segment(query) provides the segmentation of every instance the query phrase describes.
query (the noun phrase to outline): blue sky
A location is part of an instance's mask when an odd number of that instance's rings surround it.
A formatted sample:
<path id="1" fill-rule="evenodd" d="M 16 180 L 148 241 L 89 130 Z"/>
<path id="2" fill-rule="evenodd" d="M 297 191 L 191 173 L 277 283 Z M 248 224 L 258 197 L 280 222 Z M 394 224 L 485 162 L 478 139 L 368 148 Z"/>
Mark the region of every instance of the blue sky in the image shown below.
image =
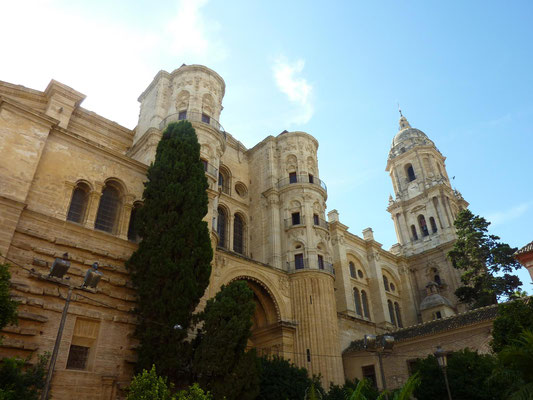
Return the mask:
<path id="1" fill-rule="evenodd" d="M 285 129 L 307 131 L 319 140 L 320 177 L 328 184 L 328 210 L 335 208 L 353 233 L 361 235 L 362 228 L 373 227 L 376 239 L 388 249 L 396 240 L 392 221 L 385 209 L 392 186 L 385 166 L 390 143 L 397 130 L 398 102 L 411 125 L 425 132 L 447 158 L 447 168 L 454 185 L 470 203 L 471 210 L 494 222 L 490 231 L 511 245 L 520 247 L 533 240 L 533 186 L 530 179 L 533 138 L 533 3 L 526 1 L 501 2 L 489 1 L 364 1 L 264 1 L 200 0 L 178 1 L 74 1 L 46 0 L 10 2 L 2 6 L 3 21 L 0 30 L 4 39 L 0 67 L 0 79 L 43 91 L 52 77 L 88 95 L 82 106 L 133 129 L 139 112 L 137 98 L 160 69 L 171 71 L 183 64 L 201 63 L 219 72 L 227 86 L 220 123 L 248 148 L 269 135 L 276 135 Z M 529 274 L 523 269 L 520 274 L 524 283 L 530 283 Z M 533 285 L 525 284 L 526 290 L 533 292 Z"/>

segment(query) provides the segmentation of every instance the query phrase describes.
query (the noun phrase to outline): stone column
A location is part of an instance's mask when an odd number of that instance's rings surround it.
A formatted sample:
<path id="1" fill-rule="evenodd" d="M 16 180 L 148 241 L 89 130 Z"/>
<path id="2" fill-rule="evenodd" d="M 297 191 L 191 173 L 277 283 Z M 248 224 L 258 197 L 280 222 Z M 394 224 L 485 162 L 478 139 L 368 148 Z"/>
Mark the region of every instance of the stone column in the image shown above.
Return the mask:
<path id="1" fill-rule="evenodd" d="M 102 182 L 96 182 L 94 186 L 95 186 L 95 190 L 90 192 L 87 207 L 87 217 L 84 226 L 90 229 L 94 229 L 95 221 L 98 209 L 99 203 L 100 198 L 102 194 L 102 190 L 105 184 Z"/>

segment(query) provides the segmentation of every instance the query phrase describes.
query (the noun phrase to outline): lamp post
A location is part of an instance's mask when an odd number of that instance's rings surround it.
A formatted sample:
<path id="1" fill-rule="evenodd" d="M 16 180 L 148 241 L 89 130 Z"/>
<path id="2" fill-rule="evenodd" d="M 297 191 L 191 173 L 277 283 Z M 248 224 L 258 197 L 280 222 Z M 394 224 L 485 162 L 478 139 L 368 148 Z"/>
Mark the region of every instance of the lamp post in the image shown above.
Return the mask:
<path id="1" fill-rule="evenodd" d="M 371 335 L 369 334 L 364 336 L 364 346 L 367 351 L 373 352 L 377 353 L 378 357 L 381 379 L 386 400 L 390 400 L 389 399 L 387 391 L 386 380 L 383 365 L 382 356 L 385 351 L 390 352 L 392 351 L 394 344 L 394 337 L 387 335 L 382 336 L 380 342 L 378 342 L 376 335 Z"/>
<path id="2" fill-rule="evenodd" d="M 448 381 L 446 368 L 447 366 L 447 357 L 445 353 L 440 346 L 437 346 L 437 350 L 435 351 L 434 355 L 437 359 L 438 364 L 443 373 L 446 387 L 449 400 L 453 400 L 452 399 L 451 393 Z"/>
<path id="3" fill-rule="evenodd" d="M 68 291 L 61 319 L 48 370 L 44 387 L 42 391 L 41 400 L 48 400 L 50 385 L 53 375 L 63 332 L 73 289 L 82 289 L 88 287 L 96 288 L 102 274 L 98 270 L 98 263 L 95 262 L 85 275 L 84 282 L 80 288 L 68 284 Z M 58 283 L 54 278 L 62 279 L 65 274 L 68 270 L 70 266 L 70 262 L 68 260 L 68 253 L 65 253 L 62 259 L 60 258 L 56 258 L 50 270 L 50 274 L 45 279 L 53 282 Z"/>

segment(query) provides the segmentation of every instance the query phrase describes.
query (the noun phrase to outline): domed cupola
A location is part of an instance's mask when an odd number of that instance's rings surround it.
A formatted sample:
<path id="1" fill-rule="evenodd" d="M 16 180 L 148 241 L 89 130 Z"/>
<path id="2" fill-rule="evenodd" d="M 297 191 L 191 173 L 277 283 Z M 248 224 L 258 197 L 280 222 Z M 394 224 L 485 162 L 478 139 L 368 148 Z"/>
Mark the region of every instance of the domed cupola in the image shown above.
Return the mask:
<path id="1" fill-rule="evenodd" d="M 423 322 L 431 320 L 443 318 L 454 315 L 456 314 L 452 304 L 448 299 L 439 294 L 438 285 L 434 282 L 429 282 L 426 286 L 426 296 L 420 304 L 420 309 Z"/>
<path id="2" fill-rule="evenodd" d="M 426 145 L 435 146 L 433 142 L 429 139 L 425 133 L 418 129 L 411 127 L 405 116 L 402 115 L 399 121 L 399 130 L 392 142 L 391 149 L 389 153 L 389 160 L 401 154 L 416 146 L 422 146 Z"/>

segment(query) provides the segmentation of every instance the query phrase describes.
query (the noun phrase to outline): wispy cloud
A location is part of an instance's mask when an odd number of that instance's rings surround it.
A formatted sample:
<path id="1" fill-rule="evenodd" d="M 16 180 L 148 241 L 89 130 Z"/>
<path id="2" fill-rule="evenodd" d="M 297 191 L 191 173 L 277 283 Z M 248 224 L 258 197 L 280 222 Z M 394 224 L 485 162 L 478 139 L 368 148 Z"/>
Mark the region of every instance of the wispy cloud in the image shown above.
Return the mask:
<path id="1" fill-rule="evenodd" d="M 211 20 L 207 21 L 202 13 L 202 9 L 208 2 L 208 0 L 180 0 L 177 4 L 177 9 L 176 13 L 167 24 L 166 29 L 169 34 L 170 48 L 172 52 L 181 57 L 194 57 L 202 60 L 215 58 L 220 59 L 225 58 L 226 54 L 226 49 L 216 34 L 220 29 L 220 24 L 216 21 Z"/>
<path id="2" fill-rule="evenodd" d="M 220 37 L 216 35 L 219 24 L 215 21 L 205 18 L 203 8 L 209 0 L 178 0 L 177 5 L 160 27 L 148 28 L 127 20 L 117 20 L 100 15 L 96 12 L 87 13 L 80 5 L 68 3 L 68 8 L 63 0 L 40 0 L 24 2 L 10 1 L 1 10 L 6 16 L 0 25 L 0 34 L 13 39 L 3 41 L 0 79 L 43 91 L 52 77 L 88 96 L 82 106 L 131 128 L 137 123 L 139 106 L 136 99 L 147 86 L 158 70 L 163 68 L 162 59 L 170 60 L 169 68 L 178 67 L 183 63 L 203 63 L 210 65 L 224 56 L 225 48 Z M 19 22 L 16 15 L 24 15 L 24 25 Z"/>
<path id="3" fill-rule="evenodd" d="M 520 217 L 526 213 L 530 208 L 532 204 L 531 202 L 526 202 L 512 207 L 506 210 L 493 212 L 487 215 L 486 219 L 491 222 L 493 226 L 502 224 L 509 221 Z"/>
<path id="4" fill-rule="evenodd" d="M 290 62 L 284 57 L 280 57 L 275 62 L 273 68 L 274 78 L 277 86 L 283 93 L 287 95 L 289 101 L 297 107 L 289 119 L 289 124 L 305 124 L 310 120 L 314 112 L 314 108 L 312 102 L 312 93 L 313 87 L 301 74 L 305 65 L 304 59 L 299 59 L 294 62 Z"/>

